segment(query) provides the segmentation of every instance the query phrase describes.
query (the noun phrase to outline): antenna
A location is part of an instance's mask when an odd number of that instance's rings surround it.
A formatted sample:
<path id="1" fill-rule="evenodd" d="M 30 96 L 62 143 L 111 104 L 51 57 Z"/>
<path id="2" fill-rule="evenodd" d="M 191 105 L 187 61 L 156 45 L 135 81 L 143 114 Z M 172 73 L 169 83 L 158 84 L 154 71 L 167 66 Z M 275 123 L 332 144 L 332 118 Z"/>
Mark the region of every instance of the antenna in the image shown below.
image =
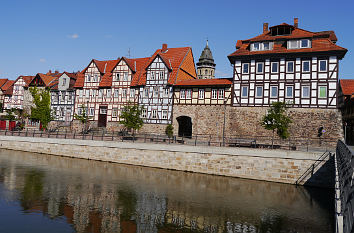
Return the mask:
<path id="1" fill-rule="evenodd" d="M 127 57 L 130 58 L 131 58 L 131 52 L 130 48 L 128 48 L 128 52 Z"/>
<path id="2" fill-rule="evenodd" d="M 135 69 L 134 67 L 136 73 L 136 60 L 134 63 Z"/>

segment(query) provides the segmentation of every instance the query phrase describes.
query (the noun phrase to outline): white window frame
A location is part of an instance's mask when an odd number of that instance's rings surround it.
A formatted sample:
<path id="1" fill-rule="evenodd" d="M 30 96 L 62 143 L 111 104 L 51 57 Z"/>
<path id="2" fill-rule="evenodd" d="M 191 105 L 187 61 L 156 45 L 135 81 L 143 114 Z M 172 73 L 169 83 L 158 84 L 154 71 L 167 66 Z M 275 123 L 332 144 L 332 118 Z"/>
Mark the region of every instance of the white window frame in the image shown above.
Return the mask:
<path id="1" fill-rule="evenodd" d="M 125 97 L 123 98 L 127 97 L 127 88 L 123 88 L 122 91 L 122 97 Z"/>
<path id="2" fill-rule="evenodd" d="M 327 86 L 320 86 L 319 84 L 318 89 L 318 98 L 324 99 L 327 98 L 328 94 L 327 96 L 328 93 L 327 92 Z M 322 96 L 320 95 L 321 93 L 321 88 L 325 88 L 325 96 L 320 97 Z"/>
<path id="3" fill-rule="evenodd" d="M 204 99 L 205 97 L 205 89 L 199 89 L 199 93 L 198 98 L 200 99 Z"/>
<path id="4" fill-rule="evenodd" d="M 128 72 L 124 72 L 123 77 L 123 81 L 128 81 L 129 72 L 128 74 Z"/>
<path id="5" fill-rule="evenodd" d="M 162 80 L 164 79 L 164 71 L 160 71 L 159 74 L 159 79 Z"/>
<path id="6" fill-rule="evenodd" d="M 98 97 L 101 98 L 103 97 L 103 89 L 99 89 Z"/>
<path id="7" fill-rule="evenodd" d="M 286 93 L 285 94 L 285 98 L 293 98 L 293 94 L 294 88 L 293 86 L 286 86 L 285 89 L 286 87 L 285 91 Z M 291 96 L 288 96 L 288 88 L 291 88 Z"/>
<path id="8" fill-rule="evenodd" d="M 89 116 L 94 116 L 95 114 L 95 109 L 96 108 L 93 107 L 89 108 L 89 114 L 88 112 Z"/>
<path id="9" fill-rule="evenodd" d="M 192 97 L 192 90 L 191 89 L 187 89 L 186 92 L 186 99 L 191 99 Z"/>
<path id="10" fill-rule="evenodd" d="M 249 88 L 248 86 L 241 86 L 241 98 L 247 98 L 249 94 L 248 92 Z M 244 95 L 244 89 L 246 89 L 246 95 Z"/>
<path id="11" fill-rule="evenodd" d="M 319 60 L 318 64 L 318 68 L 319 72 L 327 72 L 328 69 L 327 66 L 328 63 L 327 60 Z M 321 70 L 321 62 L 325 62 L 325 70 Z"/>
<path id="12" fill-rule="evenodd" d="M 158 117 L 158 113 L 157 109 L 152 109 L 152 117 L 153 119 L 157 119 Z"/>
<path id="13" fill-rule="evenodd" d="M 143 109 L 142 110 L 142 118 L 146 118 L 147 116 L 147 109 L 145 108 Z"/>
<path id="14" fill-rule="evenodd" d="M 106 93 L 107 97 L 107 98 L 111 98 L 111 89 L 107 89 Z"/>
<path id="15" fill-rule="evenodd" d="M 144 97 L 149 97 L 149 88 L 144 88 Z"/>
<path id="16" fill-rule="evenodd" d="M 130 89 L 130 97 L 133 98 L 135 97 L 135 89 Z"/>
<path id="17" fill-rule="evenodd" d="M 216 89 L 212 89 L 212 99 L 217 99 L 218 95 L 218 90 Z"/>
<path id="18" fill-rule="evenodd" d="M 169 89 L 167 86 L 164 90 L 164 96 L 167 97 L 169 96 Z"/>
<path id="19" fill-rule="evenodd" d="M 250 67 L 250 63 L 243 63 L 242 66 L 242 74 L 249 74 Z M 246 64 L 247 66 L 247 72 L 244 72 L 245 66 Z"/>
<path id="20" fill-rule="evenodd" d="M 155 80 L 155 72 L 153 71 L 152 70 L 150 76 L 151 80 Z"/>
<path id="21" fill-rule="evenodd" d="M 271 62 L 271 73 L 278 73 L 279 71 L 279 62 Z M 273 64 L 276 64 L 276 69 L 278 70 L 274 71 L 273 70 Z"/>
<path id="22" fill-rule="evenodd" d="M 262 62 L 257 62 L 256 65 L 256 74 L 263 74 L 264 72 L 264 63 Z M 259 73 L 258 66 L 260 63 L 262 66 L 262 71 L 260 72 Z"/>
<path id="23" fill-rule="evenodd" d="M 167 110 L 163 110 L 162 113 L 162 119 L 168 119 L 168 111 Z"/>
<path id="24" fill-rule="evenodd" d="M 225 93 L 224 89 L 219 89 L 218 92 L 218 99 L 222 99 L 222 101 L 225 97 Z"/>
<path id="25" fill-rule="evenodd" d="M 311 48 L 311 41 L 308 39 L 303 39 L 299 40 L 299 48 Z M 306 45 L 308 46 L 302 46 L 302 41 L 305 41 L 306 40 L 308 44 Z"/>
<path id="26" fill-rule="evenodd" d="M 294 73 L 295 66 L 295 62 L 293 61 L 287 61 L 286 64 L 286 72 L 289 73 Z M 292 63 L 292 71 L 289 71 L 289 64 Z"/>
<path id="27" fill-rule="evenodd" d="M 120 81 L 120 73 L 115 73 L 117 74 L 113 77 L 115 77 L 113 81 Z"/>
<path id="28" fill-rule="evenodd" d="M 310 94 L 311 96 L 310 92 L 311 90 L 310 86 L 302 86 L 301 93 L 301 97 L 304 98 L 310 98 Z M 308 88 L 308 96 L 305 96 L 304 93 L 304 89 L 307 88 Z"/>
<path id="29" fill-rule="evenodd" d="M 302 71 L 303 73 L 307 73 L 311 72 L 311 62 L 308 60 L 304 60 L 306 61 L 302 61 Z M 304 63 L 308 63 L 307 62 L 309 63 L 308 68 L 309 66 L 309 70 L 307 71 L 304 70 L 305 66 L 304 67 Z"/>
<path id="30" fill-rule="evenodd" d="M 118 115 L 118 108 L 112 108 L 112 117 L 117 117 Z"/>
<path id="31" fill-rule="evenodd" d="M 185 89 L 181 89 L 180 92 L 180 99 L 185 99 L 186 95 L 185 97 Z"/>
<path id="32" fill-rule="evenodd" d="M 159 87 L 154 87 L 153 89 L 153 93 L 154 97 L 158 97 L 159 95 Z"/>
<path id="33" fill-rule="evenodd" d="M 255 96 L 256 97 L 258 98 L 263 97 L 263 86 L 256 86 L 256 90 L 254 91 L 256 91 Z M 261 90 L 261 95 L 258 95 L 258 88 L 262 89 Z"/>
<path id="34" fill-rule="evenodd" d="M 114 89 L 114 94 L 113 94 L 115 98 L 118 98 L 119 96 L 119 89 Z"/>
<path id="35" fill-rule="evenodd" d="M 277 98 L 278 96 L 278 86 L 271 86 L 270 89 L 270 98 Z M 277 89 L 276 90 L 276 94 L 274 97 L 273 92 L 273 88 Z"/>

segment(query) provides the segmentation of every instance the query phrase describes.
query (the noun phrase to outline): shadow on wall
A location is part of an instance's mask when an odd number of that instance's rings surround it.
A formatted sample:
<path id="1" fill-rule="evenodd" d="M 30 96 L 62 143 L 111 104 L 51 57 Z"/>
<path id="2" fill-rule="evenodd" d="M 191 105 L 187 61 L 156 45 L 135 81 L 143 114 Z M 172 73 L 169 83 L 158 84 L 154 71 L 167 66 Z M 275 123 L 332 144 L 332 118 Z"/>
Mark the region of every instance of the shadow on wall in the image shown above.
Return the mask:
<path id="1" fill-rule="evenodd" d="M 335 172 L 334 155 L 330 156 L 328 160 L 319 163 L 319 168 L 315 167 L 313 172 L 312 173 L 312 168 L 310 166 L 311 173 L 309 173 L 310 178 L 304 183 L 304 186 L 308 186 L 319 187 L 334 189 L 335 183 Z"/>

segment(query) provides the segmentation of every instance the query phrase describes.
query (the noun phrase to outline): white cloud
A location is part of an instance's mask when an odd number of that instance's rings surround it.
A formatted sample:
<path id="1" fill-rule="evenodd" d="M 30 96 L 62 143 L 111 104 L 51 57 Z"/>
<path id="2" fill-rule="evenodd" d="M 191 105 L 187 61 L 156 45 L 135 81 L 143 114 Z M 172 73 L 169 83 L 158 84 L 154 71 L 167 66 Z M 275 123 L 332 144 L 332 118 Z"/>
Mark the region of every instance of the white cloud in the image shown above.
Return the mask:
<path id="1" fill-rule="evenodd" d="M 41 58 L 38 60 L 42 63 L 45 63 L 46 61 L 46 59 L 42 58 Z"/>
<path id="2" fill-rule="evenodd" d="M 70 35 L 66 36 L 71 39 L 76 39 L 80 36 L 79 35 L 75 33 L 75 34 Z"/>

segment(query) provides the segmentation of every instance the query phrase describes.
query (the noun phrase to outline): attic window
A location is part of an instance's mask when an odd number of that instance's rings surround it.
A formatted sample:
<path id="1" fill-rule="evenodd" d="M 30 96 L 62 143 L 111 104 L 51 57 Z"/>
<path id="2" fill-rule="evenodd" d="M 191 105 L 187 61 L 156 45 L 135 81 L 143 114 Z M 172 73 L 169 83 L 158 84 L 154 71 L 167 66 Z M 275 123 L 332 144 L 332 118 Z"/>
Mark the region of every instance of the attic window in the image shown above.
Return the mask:
<path id="1" fill-rule="evenodd" d="M 255 42 L 257 43 L 252 43 L 250 49 L 252 51 L 257 51 L 272 50 L 273 48 L 273 42 Z"/>
<path id="2" fill-rule="evenodd" d="M 294 49 L 307 48 L 311 48 L 311 41 L 308 39 L 303 39 L 299 40 L 292 40 L 288 41 L 287 45 L 288 49 Z"/>
<path id="3" fill-rule="evenodd" d="M 290 35 L 292 33 L 293 29 L 291 26 L 275 26 L 277 27 L 272 27 L 271 30 L 271 35 L 273 36 Z"/>

